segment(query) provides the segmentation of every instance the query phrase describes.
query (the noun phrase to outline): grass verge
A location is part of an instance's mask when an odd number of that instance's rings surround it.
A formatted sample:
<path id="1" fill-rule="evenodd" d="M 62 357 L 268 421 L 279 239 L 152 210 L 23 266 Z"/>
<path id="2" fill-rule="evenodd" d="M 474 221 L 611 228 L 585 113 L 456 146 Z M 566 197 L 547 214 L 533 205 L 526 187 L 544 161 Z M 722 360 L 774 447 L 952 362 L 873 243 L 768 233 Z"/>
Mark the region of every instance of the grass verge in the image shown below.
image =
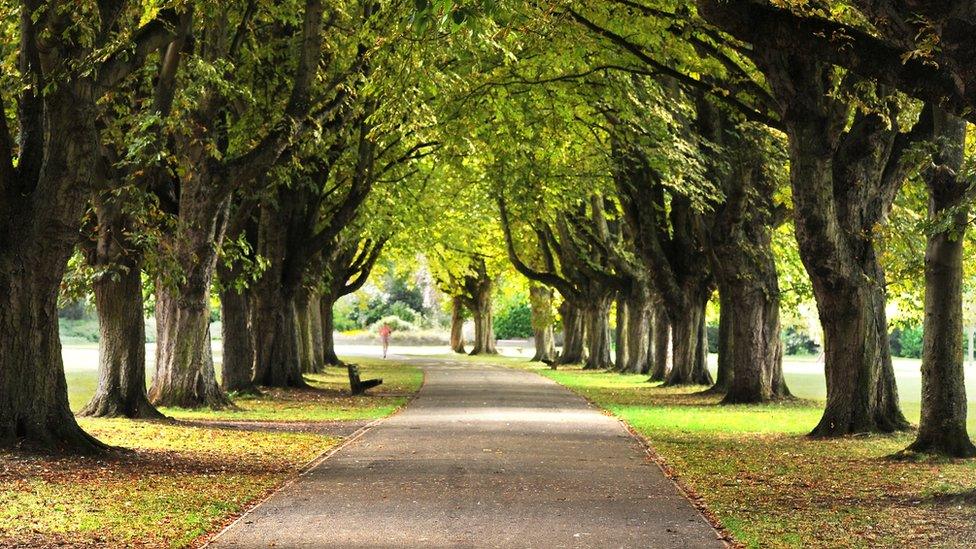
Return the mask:
<path id="1" fill-rule="evenodd" d="M 391 414 L 418 390 L 424 377 L 418 368 L 389 361 L 358 359 L 364 377 L 383 377 L 385 383 L 366 396 L 349 397 L 345 368 L 307 377 L 312 388 L 292 391 L 268 390 L 262 396 L 234 398 L 238 409 L 214 411 L 163 409 L 164 413 L 180 422 L 159 422 L 80 418 L 82 428 L 106 443 L 133 451 L 101 458 L 34 456 L 0 452 L 0 547 L 193 547 L 302 469 L 310 461 L 342 440 L 313 425 L 328 422 L 375 419 Z M 70 398 L 73 410 L 84 405 L 94 389 L 94 372 L 68 374 Z M 207 420 L 248 423 L 247 429 L 206 424 Z M 297 432 L 281 425 L 292 422 L 304 424 Z"/>
<path id="2" fill-rule="evenodd" d="M 804 435 L 815 426 L 822 412 L 822 402 L 803 400 L 758 406 L 719 406 L 719 397 L 694 394 L 696 389 L 665 389 L 646 382 L 646 376 L 563 369 L 553 371 L 543 366 L 520 364 L 571 389 L 620 418 L 648 440 L 668 468 L 683 485 L 698 496 L 743 547 L 872 547 L 881 546 L 976 547 L 976 460 L 940 460 L 936 459 L 894 460 L 888 457 L 911 443 L 912 434 L 853 437 L 831 440 L 813 440 Z"/>

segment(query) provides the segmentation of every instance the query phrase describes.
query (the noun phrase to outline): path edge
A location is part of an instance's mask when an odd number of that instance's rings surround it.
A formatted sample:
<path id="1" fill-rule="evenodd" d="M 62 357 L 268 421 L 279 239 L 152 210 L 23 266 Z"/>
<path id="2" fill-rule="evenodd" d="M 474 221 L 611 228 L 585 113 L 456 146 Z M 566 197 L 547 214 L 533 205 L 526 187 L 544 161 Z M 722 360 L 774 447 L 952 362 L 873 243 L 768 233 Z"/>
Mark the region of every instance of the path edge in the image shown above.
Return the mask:
<path id="1" fill-rule="evenodd" d="M 189 546 L 205 549 L 215 542 L 228 531 L 237 525 L 253 512 L 256 508 L 265 503 L 284 489 L 289 487 L 334 455 L 363 436 L 374 427 L 398 414 L 415 400 L 427 384 L 427 371 L 421 368 L 422 378 L 421 385 L 407 400 L 387 416 L 375 419 L 361 427 L 337 444 L 325 450 L 301 467 L 298 473 L 273 489 L 260 498 L 248 503 L 245 510 L 234 520 L 212 535 L 204 534 L 205 541 L 199 540 Z"/>

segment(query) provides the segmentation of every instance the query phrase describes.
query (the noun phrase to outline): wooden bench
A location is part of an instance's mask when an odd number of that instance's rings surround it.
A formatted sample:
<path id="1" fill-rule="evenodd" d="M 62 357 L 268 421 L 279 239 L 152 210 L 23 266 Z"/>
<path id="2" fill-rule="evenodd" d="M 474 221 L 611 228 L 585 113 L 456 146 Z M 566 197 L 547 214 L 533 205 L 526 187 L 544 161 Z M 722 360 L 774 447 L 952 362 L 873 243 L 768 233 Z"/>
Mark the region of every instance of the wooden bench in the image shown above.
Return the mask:
<path id="1" fill-rule="evenodd" d="M 351 395 L 362 395 L 366 390 L 379 385 L 384 381 L 381 379 L 375 379 L 361 380 L 360 373 L 358 365 L 352 364 L 346 364 L 351 388 Z"/>

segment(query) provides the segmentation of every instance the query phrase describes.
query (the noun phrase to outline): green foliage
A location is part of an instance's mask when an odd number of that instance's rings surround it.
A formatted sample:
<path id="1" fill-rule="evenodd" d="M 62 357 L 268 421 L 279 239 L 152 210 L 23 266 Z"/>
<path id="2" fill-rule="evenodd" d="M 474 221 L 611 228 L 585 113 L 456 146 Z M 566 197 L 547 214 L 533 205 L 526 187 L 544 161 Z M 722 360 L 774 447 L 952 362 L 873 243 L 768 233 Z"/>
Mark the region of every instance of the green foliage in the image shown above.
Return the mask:
<path id="1" fill-rule="evenodd" d="M 495 335 L 498 339 L 515 339 L 528 338 L 533 336 L 531 310 L 528 300 L 522 299 L 517 301 L 504 303 L 497 310 L 494 315 L 493 324 Z"/>
<path id="2" fill-rule="evenodd" d="M 371 332 L 378 333 L 379 329 L 384 325 L 389 326 L 393 332 L 402 331 L 412 331 L 417 329 L 415 325 L 396 316 L 390 315 L 381 318 L 372 324 L 369 328 Z"/>
<path id="3" fill-rule="evenodd" d="M 810 338 L 808 334 L 793 326 L 789 326 L 783 332 L 784 353 L 787 355 L 809 355 L 819 353 L 819 346 L 817 342 Z"/>
<path id="4" fill-rule="evenodd" d="M 922 352 L 922 343 L 923 331 L 921 327 L 917 326 L 897 328 L 890 333 L 889 338 L 892 356 L 908 358 L 921 358 Z"/>

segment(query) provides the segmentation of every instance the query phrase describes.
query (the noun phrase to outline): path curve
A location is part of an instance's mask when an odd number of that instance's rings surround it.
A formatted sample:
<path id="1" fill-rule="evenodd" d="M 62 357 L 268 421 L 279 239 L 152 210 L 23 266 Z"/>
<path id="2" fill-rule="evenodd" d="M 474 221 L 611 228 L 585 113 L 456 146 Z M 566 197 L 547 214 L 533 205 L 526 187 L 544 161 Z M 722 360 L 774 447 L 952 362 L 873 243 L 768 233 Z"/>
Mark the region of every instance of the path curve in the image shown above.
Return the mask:
<path id="1" fill-rule="evenodd" d="M 499 366 L 444 360 L 396 357 L 423 367 L 427 378 L 417 398 L 400 413 L 376 425 L 245 515 L 212 542 L 213 548 L 302 547 L 681 547 L 696 548 L 725 547 L 717 534 L 618 421 L 599 412 L 570 391 L 534 373 Z"/>

